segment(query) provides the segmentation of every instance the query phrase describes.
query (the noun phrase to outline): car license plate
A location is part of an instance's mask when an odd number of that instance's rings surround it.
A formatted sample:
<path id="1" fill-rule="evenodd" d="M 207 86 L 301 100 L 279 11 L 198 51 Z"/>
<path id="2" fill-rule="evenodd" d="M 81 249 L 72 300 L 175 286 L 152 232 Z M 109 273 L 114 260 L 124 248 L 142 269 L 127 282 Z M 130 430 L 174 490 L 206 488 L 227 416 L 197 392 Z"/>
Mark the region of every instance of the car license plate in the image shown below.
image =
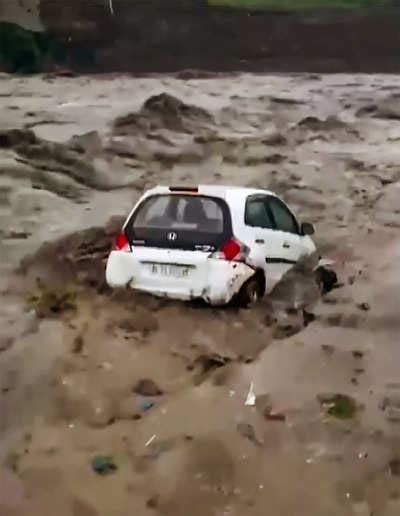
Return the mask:
<path id="1" fill-rule="evenodd" d="M 189 266 L 184 266 L 172 264 L 166 264 L 153 263 L 149 264 L 151 275 L 158 275 L 179 278 L 186 278 L 190 275 L 191 267 Z"/>

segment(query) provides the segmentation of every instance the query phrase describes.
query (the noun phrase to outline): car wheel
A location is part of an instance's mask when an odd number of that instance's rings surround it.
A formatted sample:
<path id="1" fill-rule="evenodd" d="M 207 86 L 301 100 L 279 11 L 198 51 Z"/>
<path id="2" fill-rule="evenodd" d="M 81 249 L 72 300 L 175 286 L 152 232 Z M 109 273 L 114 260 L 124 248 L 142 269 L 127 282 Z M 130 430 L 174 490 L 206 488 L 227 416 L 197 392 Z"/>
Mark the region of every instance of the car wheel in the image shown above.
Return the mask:
<path id="1" fill-rule="evenodd" d="M 254 276 L 248 280 L 241 288 L 238 294 L 237 301 L 239 306 L 243 308 L 247 308 L 252 306 L 256 304 L 259 300 L 261 296 L 261 287 L 259 279 L 257 276 Z"/>

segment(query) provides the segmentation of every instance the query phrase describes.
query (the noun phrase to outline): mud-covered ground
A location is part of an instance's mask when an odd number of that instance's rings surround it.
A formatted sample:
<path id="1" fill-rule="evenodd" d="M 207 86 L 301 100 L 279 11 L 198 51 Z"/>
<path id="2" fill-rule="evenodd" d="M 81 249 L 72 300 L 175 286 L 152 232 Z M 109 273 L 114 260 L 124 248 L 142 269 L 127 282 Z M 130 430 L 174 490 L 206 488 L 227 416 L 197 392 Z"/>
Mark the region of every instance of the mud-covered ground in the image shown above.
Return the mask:
<path id="1" fill-rule="evenodd" d="M 0 257 L 0 459 L 0 515 L 123 516 L 130 514 L 170 516 L 258 515 L 301 516 L 394 516 L 400 514 L 400 380 L 399 373 L 400 237 L 400 176 L 399 161 L 400 79 L 393 76 L 242 75 L 183 79 L 159 76 L 134 80 L 128 77 L 64 78 L 51 76 L 23 78 L 0 75 Z M 103 281 L 104 258 L 121 219 L 144 188 L 159 183 L 200 183 L 229 183 L 270 188 L 282 194 L 303 219 L 317 224 L 316 240 L 324 257 L 334 260 L 340 285 L 321 299 L 310 267 L 306 264 L 286 278 L 270 297 L 253 310 L 220 310 L 159 300 L 129 292 L 109 292 Z M 255 393 L 255 404 L 245 404 L 250 390 Z"/>

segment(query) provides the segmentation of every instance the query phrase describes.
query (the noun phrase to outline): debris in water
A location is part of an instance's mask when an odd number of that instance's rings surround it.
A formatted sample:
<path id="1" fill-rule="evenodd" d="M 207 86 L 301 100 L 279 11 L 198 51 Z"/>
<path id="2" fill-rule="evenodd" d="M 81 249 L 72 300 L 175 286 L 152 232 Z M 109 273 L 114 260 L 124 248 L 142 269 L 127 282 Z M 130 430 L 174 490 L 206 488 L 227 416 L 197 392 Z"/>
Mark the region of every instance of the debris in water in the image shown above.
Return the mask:
<path id="1" fill-rule="evenodd" d="M 266 419 L 270 421 L 283 422 L 287 421 L 286 420 L 286 416 L 283 412 L 271 410 L 266 410 L 264 413 L 265 420 Z"/>
<path id="2" fill-rule="evenodd" d="M 163 394 L 163 392 L 153 380 L 145 378 L 147 379 L 142 379 L 137 382 L 133 389 L 134 392 L 143 396 L 148 397 L 159 396 Z"/>
<path id="3" fill-rule="evenodd" d="M 315 270 L 315 274 L 317 282 L 321 289 L 321 294 L 325 294 L 329 292 L 335 288 L 338 288 L 338 278 L 336 272 L 324 266 L 319 265 Z"/>
<path id="4" fill-rule="evenodd" d="M 147 411 L 153 407 L 155 403 L 154 400 L 149 399 L 146 397 L 141 397 L 139 396 L 137 400 L 137 403 L 140 409 L 144 411 Z"/>
<path id="5" fill-rule="evenodd" d="M 352 353 L 353 357 L 356 359 L 362 359 L 364 355 L 364 353 L 363 352 L 358 350 L 354 350 Z"/>
<path id="6" fill-rule="evenodd" d="M 370 310 L 370 306 L 369 303 L 365 302 L 363 302 L 357 305 L 357 307 L 361 310 L 365 311 L 369 311 Z"/>
<path id="7" fill-rule="evenodd" d="M 254 406 L 256 401 L 256 396 L 254 390 L 254 386 L 253 382 L 251 382 L 249 390 L 245 403 L 246 406 Z"/>
<path id="8" fill-rule="evenodd" d="M 113 460 L 110 456 L 96 455 L 92 461 L 92 468 L 97 474 L 102 475 L 106 475 L 115 472 L 118 468 Z"/>
<path id="9" fill-rule="evenodd" d="M 321 347 L 321 348 L 326 354 L 331 355 L 334 353 L 335 349 L 333 345 L 326 344 L 322 344 Z"/>
<path id="10" fill-rule="evenodd" d="M 254 427 L 250 424 L 246 423 L 238 423 L 236 428 L 238 432 L 238 433 L 258 446 L 261 445 L 260 441 L 258 440 L 256 436 Z"/>
<path id="11" fill-rule="evenodd" d="M 84 345 L 84 340 L 82 336 L 81 335 L 77 335 L 74 339 L 71 351 L 72 351 L 73 354 L 79 354 L 82 352 Z"/>
<path id="12" fill-rule="evenodd" d="M 145 444 L 146 448 L 147 447 L 156 439 L 156 435 L 154 434 Z"/>
<path id="13" fill-rule="evenodd" d="M 392 423 L 400 423 L 400 396 L 397 394 L 389 394 L 383 398 L 379 405 L 380 409 L 385 412 L 386 420 Z"/>
<path id="14" fill-rule="evenodd" d="M 354 399 L 349 396 L 342 394 L 329 394 L 325 395 L 317 395 L 318 400 L 324 409 L 326 409 L 326 414 L 339 419 L 350 419 L 354 417 L 357 411 L 357 405 Z"/>
<path id="15" fill-rule="evenodd" d="M 305 310 L 303 310 L 303 316 L 304 326 L 307 327 L 311 322 L 315 321 L 316 317 L 315 314 L 312 313 Z"/>

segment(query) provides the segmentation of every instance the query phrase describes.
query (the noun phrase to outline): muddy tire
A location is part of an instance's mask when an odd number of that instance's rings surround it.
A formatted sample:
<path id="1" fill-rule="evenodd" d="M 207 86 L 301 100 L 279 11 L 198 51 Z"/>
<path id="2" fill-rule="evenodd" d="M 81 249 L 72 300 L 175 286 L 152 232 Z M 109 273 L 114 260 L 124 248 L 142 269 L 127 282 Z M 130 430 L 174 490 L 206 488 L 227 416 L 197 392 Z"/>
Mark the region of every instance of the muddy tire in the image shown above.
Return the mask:
<path id="1" fill-rule="evenodd" d="M 253 306 L 259 301 L 263 294 L 263 289 L 260 278 L 256 275 L 248 280 L 241 288 L 237 296 L 237 305 L 242 308 L 248 308 Z"/>

